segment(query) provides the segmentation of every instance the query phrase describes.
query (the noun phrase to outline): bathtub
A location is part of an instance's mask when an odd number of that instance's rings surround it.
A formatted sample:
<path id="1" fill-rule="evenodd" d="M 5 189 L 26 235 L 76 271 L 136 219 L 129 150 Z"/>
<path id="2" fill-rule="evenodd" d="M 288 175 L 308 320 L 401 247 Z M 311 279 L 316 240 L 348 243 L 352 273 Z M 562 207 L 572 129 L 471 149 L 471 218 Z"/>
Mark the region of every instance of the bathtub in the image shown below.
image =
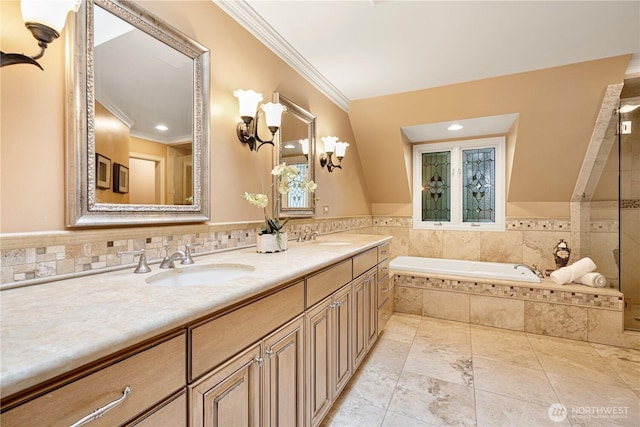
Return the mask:
<path id="1" fill-rule="evenodd" d="M 535 283 L 540 283 L 540 279 L 531 271 L 525 267 L 513 268 L 517 264 L 509 263 L 503 263 L 470 261 L 450 259 L 429 258 L 406 256 L 398 256 L 390 262 L 389 266 L 391 270 L 406 272 L 431 273 L 436 274 L 492 279 L 506 280 Z"/>

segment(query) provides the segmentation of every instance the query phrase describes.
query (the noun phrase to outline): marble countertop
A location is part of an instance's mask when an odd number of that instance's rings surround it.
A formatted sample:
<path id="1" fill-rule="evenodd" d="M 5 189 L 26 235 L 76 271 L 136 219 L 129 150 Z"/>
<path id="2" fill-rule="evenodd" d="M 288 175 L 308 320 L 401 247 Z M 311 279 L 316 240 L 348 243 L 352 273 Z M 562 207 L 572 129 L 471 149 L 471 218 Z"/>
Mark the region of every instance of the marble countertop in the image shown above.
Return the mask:
<path id="1" fill-rule="evenodd" d="M 289 251 L 271 254 L 257 254 L 254 247 L 197 257 L 193 267 L 214 263 L 239 263 L 254 266 L 256 271 L 221 284 L 202 286 L 158 286 L 145 282 L 149 277 L 164 271 L 153 265 L 151 274 L 133 274 L 132 269 L 128 269 L 7 290 L 0 292 L 1 345 L 0 392 L 5 397 L 185 324 L 261 293 L 282 283 L 307 274 L 389 240 L 390 236 L 355 234 L 333 234 L 303 243 L 289 242 Z M 176 263 L 177 268 L 189 268 L 193 266 L 182 266 Z"/>

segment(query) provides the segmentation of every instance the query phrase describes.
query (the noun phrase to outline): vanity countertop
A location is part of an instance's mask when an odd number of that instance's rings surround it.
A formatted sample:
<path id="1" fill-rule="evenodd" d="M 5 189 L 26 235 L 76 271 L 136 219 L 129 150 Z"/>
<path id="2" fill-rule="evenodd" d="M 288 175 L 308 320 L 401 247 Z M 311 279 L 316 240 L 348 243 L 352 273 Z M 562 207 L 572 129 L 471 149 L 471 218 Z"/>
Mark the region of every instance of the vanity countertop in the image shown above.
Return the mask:
<path id="1" fill-rule="evenodd" d="M 221 284 L 202 286 L 158 286 L 147 283 L 146 279 L 162 271 L 153 263 L 151 273 L 135 274 L 128 269 L 0 291 L 1 341 L 0 393 L 5 397 L 158 335 L 176 328 L 270 289 L 278 285 L 317 270 L 362 251 L 390 240 L 389 236 L 357 234 L 333 234 L 303 243 L 289 242 L 289 251 L 270 254 L 258 254 L 253 247 L 198 257 L 194 266 L 210 263 L 239 263 L 252 265 L 256 270 L 246 275 Z"/>

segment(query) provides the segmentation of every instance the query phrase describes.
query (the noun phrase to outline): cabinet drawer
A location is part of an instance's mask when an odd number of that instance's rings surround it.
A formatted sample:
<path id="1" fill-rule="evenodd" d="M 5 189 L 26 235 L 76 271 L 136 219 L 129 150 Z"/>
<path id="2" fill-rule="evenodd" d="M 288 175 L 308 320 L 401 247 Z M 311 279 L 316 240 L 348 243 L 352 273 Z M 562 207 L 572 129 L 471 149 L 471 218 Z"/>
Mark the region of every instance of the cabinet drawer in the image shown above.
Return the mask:
<path id="1" fill-rule="evenodd" d="M 124 427 L 187 427 L 187 401 L 186 390 L 183 390 L 180 394 L 174 397 L 167 402 L 160 405 L 156 408 L 148 413 L 125 425 Z"/>
<path id="2" fill-rule="evenodd" d="M 393 296 L 391 295 L 378 309 L 378 330 L 381 334 L 393 312 Z"/>
<path id="3" fill-rule="evenodd" d="M 386 300 L 390 297 L 390 281 L 388 276 L 377 282 L 377 299 L 379 306 L 382 306 Z"/>
<path id="4" fill-rule="evenodd" d="M 222 316 L 195 327 L 191 331 L 191 380 L 199 377 L 274 330 L 281 325 L 292 319 L 304 311 L 304 283 L 300 282 L 282 290 L 251 303 Z"/>
<path id="5" fill-rule="evenodd" d="M 123 401 L 101 417 L 91 422 L 91 426 L 109 426 L 120 425 L 169 396 L 185 385 L 186 357 L 186 340 L 184 333 L 179 336 L 168 340 L 39 397 L 2 414 L 1 423 L 3 427 L 18 426 L 50 426 L 71 425 L 100 408 L 122 397 L 124 388 L 129 386 L 132 390 Z"/>
<path id="6" fill-rule="evenodd" d="M 381 280 L 388 276 L 389 272 L 389 265 L 390 261 L 391 260 L 387 259 L 382 261 L 378 264 L 378 280 Z"/>
<path id="7" fill-rule="evenodd" d="M 375 266 L 378 262 L 377 248 L 373 248 L 353 257 L 353 279 L 359 276 Z"/>
<path id="8" fill-rule="evenodd" d="M 378 252 L 378 262 L 380 262 L 388 258 L 390 254 L 390 247 L 389 243 L 385 243 L 377 248 Z"/>
<path id="9" fill-rule="evenodd" d="M 334 292 L 339 289 L 344 285 L 352 280 L 353 269 L 352 264 L 352 260 L 348 259 L 311 276 L 307 277 L 306 282 L 306 308 L 310 307 Z"/>

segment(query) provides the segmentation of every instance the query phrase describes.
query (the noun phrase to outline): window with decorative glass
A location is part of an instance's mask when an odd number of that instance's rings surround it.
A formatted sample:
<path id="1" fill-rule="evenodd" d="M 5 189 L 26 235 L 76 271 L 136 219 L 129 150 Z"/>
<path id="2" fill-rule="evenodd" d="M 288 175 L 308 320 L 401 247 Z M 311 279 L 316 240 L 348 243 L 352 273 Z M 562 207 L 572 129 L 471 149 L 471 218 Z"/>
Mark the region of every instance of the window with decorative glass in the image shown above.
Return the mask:
<path id="1" fill-rule="evenodd" d="M 505 231 L 505 137 L 494 137 L 480 139 L 413 145 L 413 220 L 414 228 L 468 230 Z"/>

